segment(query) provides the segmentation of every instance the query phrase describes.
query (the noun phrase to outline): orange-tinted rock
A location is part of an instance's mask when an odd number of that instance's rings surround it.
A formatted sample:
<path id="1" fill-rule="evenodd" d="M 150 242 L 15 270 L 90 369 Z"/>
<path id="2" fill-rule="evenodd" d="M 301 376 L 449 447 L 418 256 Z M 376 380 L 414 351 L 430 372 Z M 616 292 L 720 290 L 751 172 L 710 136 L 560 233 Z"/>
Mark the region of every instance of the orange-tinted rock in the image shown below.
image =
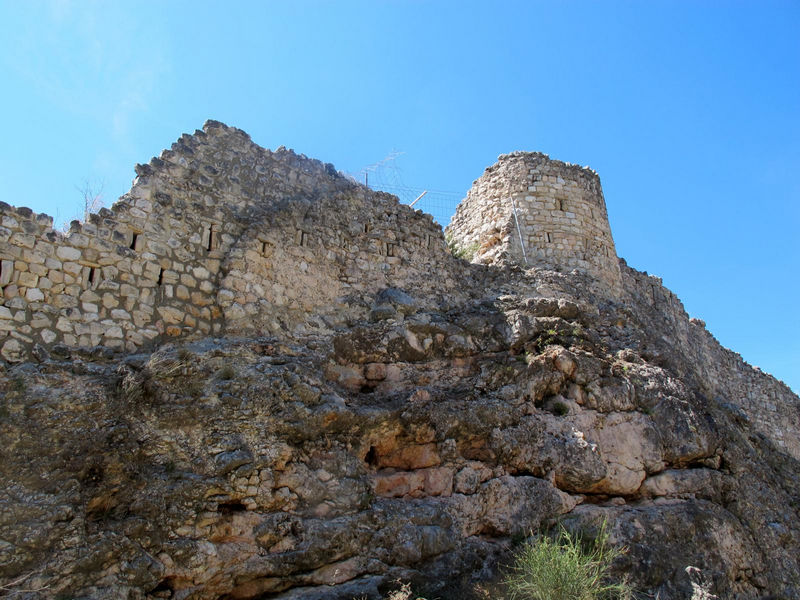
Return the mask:
<path id="1" fill-rule="evenodd" d="M 575 373 L 577 369 L 577 364 L 568 351 L 561 349 L 553 358 L 555 368 L 568 377 L 572 377 Z"/>
<path id="2" fill-rule="evenodd" d="M 326 366 L 325 375 L 328 380 L 335 382 L 351 390 L 358 390 L 365 382 L 363 374 L 360 368 L 356 368 L 334 364 L 330 364 Z"/>
<path id="3" fill-rule="evenodd" d="M 451 496 L 453 489 L 453 469 L 445 467 L 438 467 L 423 470 L 424 476 L 424 490 L 427 496 Z"/>
<path id="4" fill-rule="evenodd" d="M 379 457 L 379 465 L 382 467 L 392 467 L 400 469 L 409 470 L 417 469 L 435 466 L 439 465 L 441 461 L 435 443 L 428 443 L 428 444 L 405 446 L 389 454 Z"/>
<path id="5" fill-rule="evenodd" d="M 367 380 L 378 381 L 386 379 L 386 365 L 382 363 L 370 363 L 365 366 L 364 374 Z"/>
<path id="6" fill-rule="evenodd" d="M 413 471 L 398 472 L 385 474 L 381 473 L 375 475 L 373 482 L 374 490 L 376 495 L 384 497 L 401 497 L 422 490 L 425 485 L 425 474 L 421 472 Z"/>

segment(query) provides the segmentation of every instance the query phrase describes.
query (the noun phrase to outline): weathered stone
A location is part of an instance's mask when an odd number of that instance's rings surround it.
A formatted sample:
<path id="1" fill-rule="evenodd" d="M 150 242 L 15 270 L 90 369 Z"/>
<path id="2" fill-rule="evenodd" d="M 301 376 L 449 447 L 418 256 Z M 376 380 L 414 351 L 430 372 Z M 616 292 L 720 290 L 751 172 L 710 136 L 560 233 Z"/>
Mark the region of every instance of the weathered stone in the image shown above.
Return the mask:
<path id="1" fill-rule="evenodd" d="M 429 444 L 404 446 L 378 458 L 380 466 L 391 467 L 402 469 L 419 469 L 438 465 L 441 461 L 437 449 L 436 444 Z"/>
<path id="2" fill-rule="evenodd" d="M 253 458 L 249 451 L 241 449 L 235 450 L 218 454 L 213 458 L 216 465 L 218 474 L 223 475 L 240 466 L 251 463 Z"/>
<path id="3" fill-rule="evenodd" d="M 5 260 L 0 261 L 0 286 L 4 286 L 8 285 L 11 281 L 13 270 L 14 262 L 11 260 L 7 260 L 3 259 Z"/>
<path id="4" fill-rule="evenodd" d="M 35 274 L 27 271 L 22 271 L 24 272 L 19 272 L 17 279 L 17 284 L 22 287 L 26 287 L 30 288 L 35 287 L 38 285 L 39 276 Z"/>
<path id="5" fill-rule="evenodd" d="M 164 306 L 157 308 L 157 312 L 159 313 L 166 323 L 173 324 L 181 323 L 184 316 L 183 312 L 175 308 Z"/>
<path id="6" fill-rule="evenodd" d="M 66 261 L 75 261 L 80 260 L 82 255 L 79 249 L 67 246 L 61 246 L 56 249 L 56 256 L 60 259 Z"/>
<path id="7" fill-rule="evenodd" d="M 379 363 L 371 363 L 366 365 L 364 371 L 364 375 L 367 380 L 374 380 L 378 381 L 386 379 L 386 365 Z"/>
<path id="8" fill-rule="evenodd" d="M 417 493 L 422 491 L 425 485 L 425 473 L 417 471 L 404 471 L 395 473 L 380 473 L 375 476 L 374 481 L 374 486 L 375 494 L 382 497 L 400 497 Z"/>
<path id="9" fill-rule="evenodd" d="M 57 339 L 57 335 L 52 331 L 48 329 L 43 329 L 40 333 L 41 338 L 45 344 L 51 344 Z"/>
<path id="10" fill-rule="evenodd" d="M 40 289 L 36 288 L 29 288 L 26 293 L 26 299 L 30 302 L 35 302 L 40 301 L 44 299 L 44 294 Z"/>
<path id="11" fill-rule="evenodd" d="M 21 362 L 25 357 L 25 353 L 22 345 L 18 340 L 11 338 L 13 339 L 7 339 L 3 344 L 0 353 L 6 361 L 13 363 Z"/>
<path id="12" fill-rule="evenodd" d="M 627 572 L 643 596 L 685 600 L 691 591 L 684 561 L 704 567 L 719 596 L 752 600 L 768 594 L 795 599 L 800 586 L 796 467 L 800 452 L 796 395 L 722 347 L 658 280 L 617 261 L 596 173 L 533 154 L 508 155 L 476 182 L 449 229 L 461 253 L 497 267 L 477 267 L 450 255 L 432 218 L 339 176 L 333 168 L 282 149 L 272 153 L 254 145 L 244 133 L 211 121 L 148 165 L 140 166 L 131 194 L 73 230 L 66 244 L 47 218 L 0 203 L 3 297 L 0 309 L 0 390 L 2 478 L 0 559 L 4 586 L 14 581 L 64 597 L 305 598 L 354 598 L 399 576 L 432 582 L 431 597 L 468 597 L 443 587 L 491 573 L 512 536 L 534 534 L 557 519 L 591 534 L 602 516 L 608 519 L 613 542 L 631 549 L 614 566 Z M 506 261 L 521 261 L 507 199 L 515 199 L 533 270 L 504 268 Z"/>

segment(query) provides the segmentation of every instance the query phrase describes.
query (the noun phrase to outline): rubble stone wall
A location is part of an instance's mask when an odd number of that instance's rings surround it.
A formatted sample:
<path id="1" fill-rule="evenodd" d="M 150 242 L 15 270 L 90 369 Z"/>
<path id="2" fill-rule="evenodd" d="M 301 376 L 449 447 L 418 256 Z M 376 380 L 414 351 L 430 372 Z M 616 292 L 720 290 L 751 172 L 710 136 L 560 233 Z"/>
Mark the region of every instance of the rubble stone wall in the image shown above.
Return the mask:
<path id="1" fill-rule="evenodd" d="M 210 335 L 225 332 L 226 316 L 242 328 L 244 316 L 257 324 L 259 311 L 270 313 L 270 318 L 262 318 L 267 330 L 303 328 L 302 320 L 320 324 L 312 312 L 334 304 L 339 296 L 394 285 L 441 291 L 455 262 L 447 252 L 440 229 L 429 216 L 399 204 L 392 195 L 372 191 L 338 174 L 334 167 L 281 148 L 274 152 L 259 147 L 242 131 L 211 121 L 192 135 L 185 135 L 148 165 L 138 165 L 133 188 L 110 209 L 102 209 L 83 223 L 73 222 L 67 234 L 53 230 L 51 217 L 0 203 L 0 353 L 8 361 L 24 360 L 34 348 L 99 346 L 130 351 L 163 337 L 191 334 Z M 434 264 L 445 275 L 437 284 L 428 276 Z"/>
<path id="2" fill-rule="evenodd" d="M 566 271 L 578 269 L 591 275 L 608 290 L 618 294 L 621 289 L 621 278 L 599 177 L 590 169 L 554 160 L 541 153 L 516 152 L 500 156 L 496 164 L 488 168 L 474 184 L 458 208 L 445 232 L 454 244 L 478 262 L 492 263 L 503 260 Z"/>
<path id="3" fill-rule="evenodd" d="M 639 315 L 646 315 L 650 322 L 645 325 L 652 331 L 659 331 L 666 346 L 683 352 L 693 366 L 692 376 L 707 396 L 729 405 L 734 418 L 743 420 L 757 432 L 765 436 L 780 449 L 800 460 L 800 406 L 797 402 L 797 397 L 784 383 L 745 362 L 739 354 L 722 346 L 706 328 L 704 322 L 698 319 L 690 319 L 678 297 L 665 287 L 660 278 L 632 269 L 621 260 L 621 268 L 626 297 L 625 302 Z"/>
<path id="4" fill-rule="evenodd" d="M 358 186 L 301 199 L 293 198 L 267 207 L 230 250 L 222 267 L 225 277 L 221 280 L 218 303 L 224 312 L 228 331 L 262 331 L 274 334 L 324 332 L 343 326 L 354 319 L 366 318 L 374 295 L 384 288 L 398 288 L 413 293 L 415 298 L 431 307 L 457 302 L 465 290 L 460 287 L 468 273 L 468 265 L 454 259 L 447 250 L 440 227 L 429 216 L 398 203 L 395 197 Z"/>

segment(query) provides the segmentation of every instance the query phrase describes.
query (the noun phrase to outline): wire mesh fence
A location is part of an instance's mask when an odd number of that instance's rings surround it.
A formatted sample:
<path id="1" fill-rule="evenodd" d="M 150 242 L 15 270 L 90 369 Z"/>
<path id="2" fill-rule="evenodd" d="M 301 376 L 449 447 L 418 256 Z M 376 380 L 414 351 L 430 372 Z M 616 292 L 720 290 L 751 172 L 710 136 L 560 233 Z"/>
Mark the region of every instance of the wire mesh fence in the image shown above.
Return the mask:
<path id="1" fill-rule="evenodd" d="M 408 185 L 404 182 L 401 170 L 395 160 L 404 153 L 393 151 L 382 160 L 363 169 L 359 174 L 358 179 L 376 191 L 383 191 L 393 194 L 399 198 L 400 202 L 411 205 L 433 216 L 435 221 L 444 227 L 448 224 L 463 196 L 458 192 L 430 189 Z"/>
<path id="2" fill-rule="evenodd" d="M 407 186 L 398 187 L 390 186 L 374 186 L 370 184 L 370 188 L 394 194 L 405 204 L 413 204 L 414 209 L 420 209 L 433 216 L 435 221 L 444 227 L 449 223 L 461 198 L 458 193 L 432 190 Z"/>

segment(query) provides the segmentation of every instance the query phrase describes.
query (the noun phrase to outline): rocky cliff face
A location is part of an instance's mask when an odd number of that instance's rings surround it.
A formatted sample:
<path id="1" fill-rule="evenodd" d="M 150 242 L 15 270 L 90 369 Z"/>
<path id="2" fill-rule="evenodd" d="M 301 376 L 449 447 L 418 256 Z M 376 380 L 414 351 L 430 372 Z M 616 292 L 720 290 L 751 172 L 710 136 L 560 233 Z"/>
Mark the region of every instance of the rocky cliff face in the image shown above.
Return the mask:
<path id="1" fill-rule="evenodd" d="M 493 581 L 520 538 L 557 522 L 590 534 L 606 519 L 615 543 L 629 548 L 616 565 L 647 598 L 686 599 L 693 593 L 686 566 L 699 568 L 719 598 L 800 598 L 800 470 L 797 432 L 800 400 L 786 387 L 719 346 L 699 321 L 689 321 L 678 300 L 653 278 L 621 265 L 623 295 L 603 296 L 584 273 L 470 264 L 441 254 L 442 273 L 404 270 L 402 260 L 391 262 L 381 286 L 361 285 L 361 293 L 336 296 L 336 318 L 318 327 L 288 327 L 293 314 L 302 325 L 312 322 L 302 308 L 330 295 L 323 258 L 316 258 L 321 276 L 292 311 L 280 310 L 281 326 L 248 329 L 238 313 L 227 335 L 203 338 L 201 333 L 135 353 L 60 345 L 35 349 L 30 361 L 6 365 L 1 373 L 0 428 L 0 591 L 14 598 L 333 599 L 378 598 L 398 580 L 411 581 L 431 598 L 470 598 L 479 582 Z M 290 260 L 264 263 L 272 269 L 294 269 Z M 257 323 L 268 322 L 269 307 L 261 308 Z"/>

